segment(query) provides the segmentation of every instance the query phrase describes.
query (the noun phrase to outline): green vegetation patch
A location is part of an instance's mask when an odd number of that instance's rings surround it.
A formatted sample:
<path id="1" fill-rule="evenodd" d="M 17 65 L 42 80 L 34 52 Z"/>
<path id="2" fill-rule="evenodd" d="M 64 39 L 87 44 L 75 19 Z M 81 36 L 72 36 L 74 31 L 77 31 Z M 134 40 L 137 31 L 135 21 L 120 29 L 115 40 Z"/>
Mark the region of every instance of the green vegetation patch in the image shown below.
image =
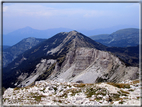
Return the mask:
<path id="1" fill-rule="evenodd" d="M 96 95 L 97 89 L 92 88 L 89 88 L 87 89 L 86 90 L 87 99 L 89 97 L 92 97 L 92 95 Z"/>
<path id="2" fill-rule="evenodd" d="M 35 101 L 40 102 L 42 97 L 47 97 L 43 95 L 39 95 L 38 93 L 30 93 L 29 95 L 30 97 L 35 99 Z"/>
<path id="3" fill-rule="evenodd" d="M 131 82 L 134 84 L 140 83 L 140 80 L 135 80 Z"/>
<path id="4" fill-rule="evenodd" d="M 112 100 L 115 101 L 121 100 L 120 99 L 120 94 L 119 94 L 114 93 L 110 95 Z"/>
<path id="5" fill-rule="evenodd" d="M 33 96 L 33 99 L 34 97 L 36 101 L 39 102 L 40 102 L 42 97 L 46 97 L 44 95 L 41 95 L 37 96 Z"/>
<path id="6" fill-rule="evenodd" d="M 107 84 L 109 84 L 119 88 L 130 88 L 130 84 L 118 83 L 107 82 Z"/>
<path id="7" fill-rule="evenodd" d="M 62 56 L 57 59 L 57 60 L 59 64 L 63 62 L 65 58 L 65 56 Z"/>
<path id="8" fill-rule="evenodd" d="M 121 91 L 118 91 L 119 95 L 124 96 L 128 96 L 129 92 L 123 90 L 119 90 Z"/>
<path id="9" fill-rule="evenodd" d="M 14 90 L 19 90 L 20 88 L 19 87 L 15 87 Z"/>
<path id="10" fill-rule="evenodd" d="M 119 104 L 122 104 L 126 101 L 123 101 L 122 97 L 119 102 Z"/>
<path id="11" fill-rule="evenodd" d="M 83 83 L 77 83 L 72 85 L 75 87 L 85 87 L 87 85 Z"/>
<path id="12" fill-rule="evenodd" d="M 140 99 L 139 95 L 137 98 L 138 99 Z"/>
<path id="13" fill-rule="evenodd" d="M 76 96 L 74 95 L 81 92 L 81 89 L 77 89 L 79 90 L 70 90 L 72 91 L 69 91 L 73 93 L 70 95 L 74 96 Z"/>
<path id="14" fill-rule="evenodd" d="M 106 89 L 105 88 L 91 87 L 89 88 L 87 88 L 85 93 L 87 96 L 87 98 L 92 97 L 92 95 L 98 96 L 96 95 L 101 95 L 105 96 L 107 93 Z M 98 99 L 100 99 L 99 97 Z"/>
<path id="15" fill-rule="evenodd" d="M 69 89 L 65 91 L 64 92 L 63 94 L 58 97 L 63 97 L 67 98 L 68 97 L 68 93 L 71 93 L 71 96 L 74 96 L 78 93 L 82 92 L 81 89 L 76 89 L 72 88 L 74 89 Z"/>
<path id="16" fill-rule="evenodd" d="M 55 67 L 56 63 L 53 63 L 55 64 L 51 64 L 53 65 L 48 69 L 41 75 L 36 79 L 36 81 L 43 80 L 45 80 L 52 72 Z"/>
<path id="17" fill-rule="evenodd" d="M 129 89 L 128 91 L 135 91 L 133 89 Z"/>
<path id="18" fill-rule="evenodd" d="M 57 88 L 58 87 L 53 87 L 53 88 L 56 93 Z"/>
<path id="19" fill-rule="evenodd" d="M 128 96 L 126 95 L 130 93 L 129 92 L 122 90 L 120 90 L 124 96 Z"/>

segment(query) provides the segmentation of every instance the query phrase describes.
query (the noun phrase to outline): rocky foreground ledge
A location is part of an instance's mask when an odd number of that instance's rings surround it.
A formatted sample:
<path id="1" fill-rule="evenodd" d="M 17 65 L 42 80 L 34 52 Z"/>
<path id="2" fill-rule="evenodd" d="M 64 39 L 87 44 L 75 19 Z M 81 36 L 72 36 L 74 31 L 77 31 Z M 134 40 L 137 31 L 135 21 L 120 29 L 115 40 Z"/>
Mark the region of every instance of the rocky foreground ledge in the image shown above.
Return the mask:
<path id="1" fill-rule="evenodd" d="M 3 99 L 3 105 L 39 105 L 37 106 L 44 105 L 77 105 L 117 105 L 133 105 L 140 106 L 141 104 L 141 96 L 140 92 L 141 88 L 139 80 L 129 81 L 131 80 L 127 80 L 120 83 L 102 83 L 94 84 L 74 83 L 65 82 L 49 81 L 37 81 L 34 86 L 21 88 L 9 88 L 4 92 Z"/>

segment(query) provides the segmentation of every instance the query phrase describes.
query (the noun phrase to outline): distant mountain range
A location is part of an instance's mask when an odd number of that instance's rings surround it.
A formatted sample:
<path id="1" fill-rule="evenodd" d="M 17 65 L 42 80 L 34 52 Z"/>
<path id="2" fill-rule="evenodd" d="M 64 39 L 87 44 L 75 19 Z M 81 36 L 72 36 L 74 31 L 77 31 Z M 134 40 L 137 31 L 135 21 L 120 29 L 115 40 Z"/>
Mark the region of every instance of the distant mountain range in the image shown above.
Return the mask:
<path id="1" fill-rule="evenodd" d="M 135 46 L 139 45 L 139 29 L 133 28 L 128 28 L 126 29 L 122 29 L 115 32 L 111 34 L 104 34 L 100 35 L 90 36 L 90 38 L 98 42 L 110 47 L 128 47 Z"/>
<path id="2" fill-rule="evenodd" d="M 51 37 L 59 32 L 63 32 L 63 31 L 67 32 L 72 30 L 71 29 L 63 28 L 57 28 L 44 30 L 40 30 L 34 29 L 28 26 L 24 28 L 22 28 L 12 32 L 5 35 L 3 35 L 3 43 L 4 45 L 8 45 L 10 46 L 14 45 L 23 39 L 26 38 L 30 37 L 39 38 L 47 39 Z"/>
<path id="3" fill-rule="evenodd" d="M 60 28 L 55 28 L 43 30 L 39 30 L 31 28 L 32 27 L 27 26 L 27 27 L 16 30 L 10 33 L 6 34 L 3 35 L 3 43 L 4 45 L 8 45 L 10 46 L 14 45 L 20 41 L 25 38 L 31 37 L 40 38 L 47 39 L 60 32 L 68 32 L 76 29 Z M 83 33 L 84 35 L 89 36 L 101 34 L 110 34 L 118 30 L 118 29 L 127 28 L 129 27 L 123 26 L 115 26 L 113 27 L 101 29 L 87 30 L 78 30 L 78 31 Z M 100 39 L 102 39 L 101 37 Z"/>
<path id="4" fill-rule="evenodd" d="M 10 87 L 24 87 L 29 85 L 34 84 L 35 81 L 48 79 L 51 80 L 57 80 L 57 81 L 62 79 L 66 81 L 75 82 L 91 83 L 100 82 L 119 82 L 127 79 L 131 79 L 131 80 L 139 78 L 139 72 L 138 67 L 129 66 L 137 64 L 139 56 L 138 50 L 138 46 L 130 48 L 122 48 L 108 47 L 103 45 L 76 31 L 71 31 L 69 32 L 63 32 L 59 33 L 48 39 L 40 42 L 39 44 L 32 47 L 28 45 L 28 47 L 31 47 L 24 52 L 18 55 L 13 61 L 3 68 L 3 87 L 7 88 Z M 18 45 L 20 49 L 18 49 L 16 45 L 15 50 L 24 49 L 26 41 L 23 45 L 20 41 Z"/>
<path id="5" fill-rule="evenodd" d="M 39 39 L 31 37 L 24 39 L 16 44 L 10 47 L 11 46 L 6 46 L 4 47 L 3 45 L 3 67 L 7 66 L 7 64 L 8 64 L 14 60 L 17 56 L 29 49 L 30 49 L 35 46 L 41 42 L 45 40 L 46 39 Z"/>
<path id="6" fill-rule="evenodd" d="M 78 30 L 78 31 L 83 33 L 84 35 L 89 36 L 95 35 L 106 34 L 110 34 L 120 29 L 133 28 L 140 28 L 138 26 L 124 25 L 118 25 L 114 26 L 106 28 L 101 28 L 90 30 Z"/>

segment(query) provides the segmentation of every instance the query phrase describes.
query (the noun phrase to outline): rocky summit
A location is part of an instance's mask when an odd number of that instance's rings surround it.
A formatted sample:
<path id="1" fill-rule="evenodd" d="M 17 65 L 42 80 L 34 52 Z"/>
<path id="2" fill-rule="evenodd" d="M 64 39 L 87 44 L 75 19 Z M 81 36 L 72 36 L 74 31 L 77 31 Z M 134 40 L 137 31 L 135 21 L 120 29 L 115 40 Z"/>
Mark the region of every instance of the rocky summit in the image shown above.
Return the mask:
<path id="1" fill-rule="evenodd" d="M 27 51 L 21 54 L 12 62 L 6 67 L 3 70 L 3 86 L 7 88 L 10 87 L 19 87 L 26 86 L 34 82 L 35 82 L 35 80 L 47 79 L 49 75 L 51 75 L 56 67 L 55 66 L 58 62 L 58 64 L 60 67 L 64 65 L 62 65 L 65 60 L 67 53 L 71 52 L 69 51 L 74 51 L 78 48 L 80 47 L 89 48 L 93 48 L 101 50 L 104 50 L 106 47 L 103 45 L 94 41 L 91 39 L 76 31 L 73 31 L 69 32 L 62 32 L 57 34 L 51 38 L 47 40 L 46 40 Z"/>
<path id="2" fill-rule="evenodd" d="M 103 106 L 101 105 L 106 106 L 110 105 L 114 106 L 118 105 L 123 106 L 139 106 L 141 105 L 140 100 L 140 85 L 139 80 L 131 81 L 132 80 L 127 80 L 123 81 L 120 83 L 107 83 L 91 84 L 77 83 L 73 83 L 62 81 L 63 82 L 55 81 L 50 81 L 46 80 L 44 81 L 37 81 L 34 86 L 30 87 L 18 88 L 8 88 L 5 92 L 3 96 L 3 105 L 10 106 L 16 106 L 14 105 L 21 106 L 23 105 L 28 106 L 35 106 L 33 105 L 40 106 Z"/>
<path id="3" fill-rule="evenodd" d="M 3 87 L 8 88 L 5 92 L 3 96 L 4 104 L 41 104 L 45 105 L 51 104 L 55 105 L 64 104 L 68 104 L 70 105 L 75 104 L 94 105 L 99 104 L 98 99 L 104 104 L 106 100 L 106 104 L 111 104 L 107 102 L 118 101 L 117 105 L 119 103 L 127 102 L 126 104 L 130 104 L 125 100 L 124 102 L 121 97 L 125 96 L 124 94 L 130 93 L 130 91 L 123 89 L 125 90 L 117 89 L 120 85 L 117 84 L 126 80 L 133 81 L 139 78 L 139 68 L 135 67 L 129 66 L 117 57 L 110 52 L 107 52 L 107 47 L 99 43 L 98 43 L 82 34 L 76 31 L 72 31 L 70 32 L 62 32 L 57 34 L 49 39 L 48 39 L 19 55 L 14 61 L 7 65 L 3 70 Z M 109 94 L 111 89 L 109 86 L 113 88 L 114 95 Z M 105 93 L 106 97 L 111 99 L 107 100 L 103 98 L 103 93 Z M 96 91 L 100 91 L 98 90 L 102 90 L 101 94 L 96 95 Z M 140 96 L 136 96 L 136 101 L 137 100 L 135 104 L 139 104 L 138 97 Z M 126 89 L 127 85 L 125 83 L 121 86 Z M 78 88 L 83 86 L 85 88 Z M 130 84 L 127 86 L 130 88 Z M 15 97 L 9 97 L 13 95 Z M 118 100 L 116 98 L 116 97 L 120 99 Z"/>

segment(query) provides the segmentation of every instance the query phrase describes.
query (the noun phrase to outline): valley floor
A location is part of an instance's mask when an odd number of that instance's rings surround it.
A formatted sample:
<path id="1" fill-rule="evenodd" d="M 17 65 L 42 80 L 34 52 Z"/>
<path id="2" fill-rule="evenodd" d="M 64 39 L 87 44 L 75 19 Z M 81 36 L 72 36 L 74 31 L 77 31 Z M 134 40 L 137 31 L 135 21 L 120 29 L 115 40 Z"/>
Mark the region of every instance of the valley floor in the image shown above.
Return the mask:
<path id="1" fill-rule="evenodd" d="M 93 84 L 75 83 L 51 81 L 37 81 L 34 86 L 21 88 L 9 88 L 4 92 L 3 99 L 3 105 L 8 105 L 6 106 L 13 105 L 19 105 L 17 106 L 26 105 L 73 105 L 73 106 L 80 105 L 127 105 L 140 106 L 141 104 L 141 96 L 140 92 L 141 88 L 139 80 L 136 80 L 132 81 L 128 80 L 120 83 L 103 83 Z"/>

